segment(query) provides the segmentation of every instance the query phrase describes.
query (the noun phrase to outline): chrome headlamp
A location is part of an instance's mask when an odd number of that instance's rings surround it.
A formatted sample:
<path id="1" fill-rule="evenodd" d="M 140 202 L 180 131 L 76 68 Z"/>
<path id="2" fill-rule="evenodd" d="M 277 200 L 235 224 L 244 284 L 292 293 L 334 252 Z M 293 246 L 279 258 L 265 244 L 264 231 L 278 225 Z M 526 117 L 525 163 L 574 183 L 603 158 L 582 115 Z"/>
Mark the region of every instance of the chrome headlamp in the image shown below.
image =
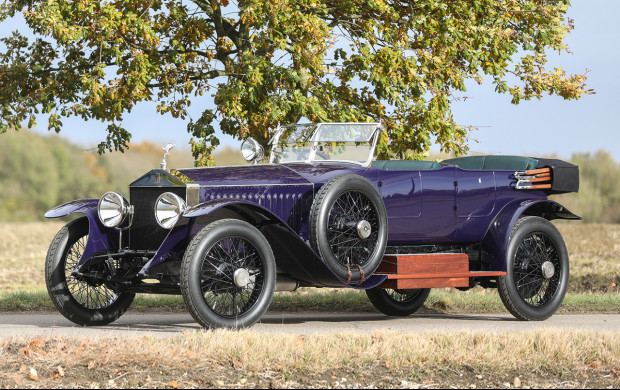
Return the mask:
<path id="1" fill-rule="evenodd" d="M 158 224 L 165 229 L 171 229 L 175 226 L 179 219 L 185 211 L 187 207 L 185 202 L 182 198 L 175 194 L 170 192 L 166 192 L 159 196 L 155 204 L 155 217 Z"/>
<path id="2" fill-rule="evenodd" d="M 100 199 L 98 205 L 98 215 L 100 220 L 103 225 L 109 228 L 114 228 L 120 226 L 125 221 L 127 217 L 133 213 L 133 208 L 123 196 L 114 192 L 106 192 Z"/>
<path id="3" fill-rule="evenodd" d="M 253 137 L 249 137 L 245 140 L 244 140 L 241 146 L 241 153 L 243 158 L 247 161 L 256 163 L 264 157 L 264 149 Z"/>

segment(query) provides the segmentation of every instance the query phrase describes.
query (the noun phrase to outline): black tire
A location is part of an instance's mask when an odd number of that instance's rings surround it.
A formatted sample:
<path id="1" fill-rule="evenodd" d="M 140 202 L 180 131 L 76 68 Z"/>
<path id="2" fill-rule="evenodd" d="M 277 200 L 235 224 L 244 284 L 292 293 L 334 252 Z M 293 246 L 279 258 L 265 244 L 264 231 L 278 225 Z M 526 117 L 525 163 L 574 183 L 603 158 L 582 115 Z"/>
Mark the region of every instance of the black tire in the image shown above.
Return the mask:
<path id="1" fill-rule="evenodd" d="M 540 321 L 551 317 L 561 305 L 567 290 L 569 279 L 569 259 L 567 250 L 561 235 L 554 225 L 542 217 L 525 217 L 518 220 L 511 233 L 507 254 L 507 275 L 498 279 L 498 288 L 499 294 L 507 310 L 519 320 L 532 321 Z"/>
<path id="2" fill-rule="evenodd" d="M 387 242 L 388 225 L 386 209 L 382 198 L 374 186 L 366 179 L 360 176 L 352 174 L 345 174 L 332 179 L 322 186 L 318 192 L 312 205 L 310 213 L 310 239 L 312 247 L 321 257 L 335 274 L 352 284 L 359 284 L 376 270 L 382 260 Z M 369 233 L 367 237 L 362 236 Z"/>
<path id="3" fill-rule="evenodd" d="M 249 327 L 256 323 L 268 308 L 271 302 L 275 288 L 276 278 L 276 266 L 274 256 L 268 241 L 258 229 L 246 222 L 235 219 L 224 219 L 212 223 L 203 228 L 192 240 L 183 258 L 181 270 L 181 289 L 184 301 L 190 313 L 199 324 L 206 328 L 224 328 L 235 329 Z M 246 284 L 240 286 L 236 281 L 242 281 L 247 278 Z M 240 279 L 235 276 L 241 271 Z"/>
<path id="4" fill-rule="evenodd" d="M 103 285 L 96 286 L 74 278 L 71 274 L 81 257 L 85 246 L 89 231 L 88 221 L 86 217 L 82 217 L 67 224 L 57 233 L 51 244 L 46 257 L 45 276 L 48 293 L 54 305 L 63 316 L 74 323 L 85 326 L 99 326 L 111 323 L 123 315 L 130 306 L 136 294 L 126 293 L 117 293 Z"/>
<path id="5" fill-rule="evenodd" d="M 422 307 L 429 295 L 431 289 L 399 290 L 374 288 L 365 291 L 372 305 L 382 313 L 389 316 L 404 317 L 408 316 L 414 313 Z"/>

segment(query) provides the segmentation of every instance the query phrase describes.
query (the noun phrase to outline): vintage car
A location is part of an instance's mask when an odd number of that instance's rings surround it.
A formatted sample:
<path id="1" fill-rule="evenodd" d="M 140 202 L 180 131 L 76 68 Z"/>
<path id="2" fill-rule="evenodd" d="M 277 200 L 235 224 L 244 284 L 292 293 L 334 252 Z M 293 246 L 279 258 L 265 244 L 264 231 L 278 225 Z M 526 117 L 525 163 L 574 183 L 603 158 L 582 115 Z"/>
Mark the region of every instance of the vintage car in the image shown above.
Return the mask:
<path id="1" fill-rule="evenodd" d="M 180 294 L 194 319 L 205 328 L 247 328 L 258 321 L 270 305 L 275 291 L 292 291 L 300 287 L 329 287 L 363 289 L 376 309 L 390 316 L 408 316 L 421 307 L 432 288 L 496 288 L 508 311 L 521 320 L 545 320 L 557 310 L 565 295 L 569 279 L 569 257 L 562 237 L 550 219 L 581 219 L 548 197 L 551 193 L 576 192 L 579 186 L 578 167 L 560 160 L 510 156 L 471 156 L 438 161 L 372 161 L 381 126 L 374 123 L 325 123 L 278 127 L 271 141 L 272 150 L 268 164 L 255 164 L 264 158 L 262 147 L 251 138 L 243 142 L 241 152 L 253 165 L 205 168 L 167 169 L 168 146 L 161 165 L 133 182 L 129 188 L 129 201 L 116 192 L 107 192 L 99 199 L 81 199 L 61 205 L 44 214 L 49 218 L 84 214 L 63 227 L 52 241 L 47 257 L 45 273 L 48 291 L 57 309 L 68 319 L 80 325 L 104 325 L 116 320 L 129 308 L 136 293 Z"/>

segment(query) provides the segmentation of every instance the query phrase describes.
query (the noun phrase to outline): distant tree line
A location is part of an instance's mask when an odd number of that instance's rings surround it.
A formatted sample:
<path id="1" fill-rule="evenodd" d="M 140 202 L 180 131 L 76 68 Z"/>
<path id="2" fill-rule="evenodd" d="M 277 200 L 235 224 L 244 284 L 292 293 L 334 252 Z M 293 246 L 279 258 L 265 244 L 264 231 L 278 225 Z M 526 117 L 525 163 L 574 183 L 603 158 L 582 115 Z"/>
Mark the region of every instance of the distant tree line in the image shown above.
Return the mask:
<path id="1" fill-rule="evenodd" d="M 4 134 L 0 140 L 0 222 L 34 221 L 44 219 L 43 214 L 49 209 L 61 203 L 78 198 L 97 198 L 107 191 L 114 190 L 128 197 L 128 185 L 150 169 L 158 168 L 163 154 L 159 146 L 147 142 L 132 146 L 127 152 L 99 155 L 94 151 L 87 151 L 57 136 L 42 136 L 24 131 Z M 620 223 L 620 166 L 607 151 L 599 151 L 595 153 L 575 154 L 570 161 L 580 166 L 581 187 L 579 193 L 553 196 L 571 211 L 583 217 L 585 222 Z M 170 167 L 189 167 L 194 165 L 190 150 L 181 147 L 174 149 L 169 158 Z M 236 150 L 225 149 L 215 154 L 215 162 L 221 165 L 238 164 L 242 162 Z"/>

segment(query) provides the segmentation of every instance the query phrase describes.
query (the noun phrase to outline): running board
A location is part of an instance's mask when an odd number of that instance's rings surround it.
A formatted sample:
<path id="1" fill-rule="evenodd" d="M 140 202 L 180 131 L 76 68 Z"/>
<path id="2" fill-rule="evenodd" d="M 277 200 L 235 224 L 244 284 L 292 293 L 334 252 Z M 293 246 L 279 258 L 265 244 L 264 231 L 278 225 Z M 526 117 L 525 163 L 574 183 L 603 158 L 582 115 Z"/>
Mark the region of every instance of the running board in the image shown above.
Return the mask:
<path id="1" fill-rule="evenodd" d="M 378 287 L 381 288 L 408 289 L 454 287 L 469 287 L 471 278 L 505 276 L 507 272 L 487 271 L 469 271 L 469 258 L 467 254 L 457 253 L 447 253 L 445 254 L 401 255 L 386 255 L 375 274 L 387 275 L 387 280 Z"/>

